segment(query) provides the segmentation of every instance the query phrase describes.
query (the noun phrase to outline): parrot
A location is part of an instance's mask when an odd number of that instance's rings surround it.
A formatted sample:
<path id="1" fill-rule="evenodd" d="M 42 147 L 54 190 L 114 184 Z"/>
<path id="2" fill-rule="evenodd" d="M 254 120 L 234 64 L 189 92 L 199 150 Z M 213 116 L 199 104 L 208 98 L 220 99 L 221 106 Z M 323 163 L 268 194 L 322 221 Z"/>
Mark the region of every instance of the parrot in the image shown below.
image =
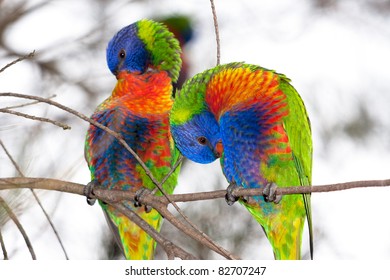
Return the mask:
<path id="1" fill-rule="evenodd" d="M 177 14 L 178 15 L 172 15 L 162 18 L 158 18 L 155 20 L 164 24 L 168 27 L 168 30 L 172 32 L 178 40 L 182 51 L 181 55 L 182 65 L 179 77 L 177 81 L 173 85 L 174 88 L 173 93 L 174 94 L 181 88 L 183 84 L 189 77 L 191 65 L 189 57 L 186 51 L 186 46 L 191 43 L 194 36 L 193 24 L 189 16 Z"/>
<path id="2" fill-rule="evenodd" d="M 108 68 L 117 80 L 116 84 L 110 96 L 101 103 L 90 118 L 120 134 L 126 142 L 136 153 L 151 172 L 155 179 L 161 182 L 178 160 L 180 152 L 175 148 L 169 125 L 169 112 L 173 104 L 172 93 L 172 83 L 177 81 L 181 65 L 181 51 L 178 40 L 174 36 L 163 24 L 147 19 L 141 19 L 119 30 L 108 43 L 106 54 Z M 130 190 L 135 192 L 146 189 L 152 190 L 156 187 L 135 157 L 120 144 L 118 140 L 103 130 L 91 124 L 88 129 L 85 142 L 85 156 L 91 175 L 91 186 L 111 190 Z M 156 242 L 143 230 L 112 206 L 99 200 L 109 226 L 114 234 L 115 239 L 126 259 L 139 259 L 146 260 L 153 259 Z M 137 206 L 135 201 L 128 201 L 125 206 L 132 210 L 159 232 L 164 218 L 155 210 Z M 166 193 L 171 194 L 176 186 L 180 167 L 179 165 L 162 186 Z M 162 195 L 159 190 L 155 195 Z"/>
<path id="3" fill-rule="evenodd" d="M 301 247 L 304 224 L 307 219 L 309 231 L 310 255 L 313 259 L 313 238 L 310 194 L 276 195 L 276 187 L 307 186 L 311 185 L 312 157 L 312 147 L 311 126 L 303 100 L 285 75 L 259 66 L 242 62 L 230 62 L 204 71 L 187 80 L 176 96 L 169 116 L 172 133 L 176 146 L 185 157 L 195 162 L 203 164 L 211 163 L 219 158 L 223 173 L 229 184 L 225 198 L 229 205 L 238 200 L 261 226 L 272 247 L 275 260 L 294 259 L 301 259 Z M 237 188 L 261 188 L 263 194 L 251 197 L 234 197 L 232 191 Z"/>

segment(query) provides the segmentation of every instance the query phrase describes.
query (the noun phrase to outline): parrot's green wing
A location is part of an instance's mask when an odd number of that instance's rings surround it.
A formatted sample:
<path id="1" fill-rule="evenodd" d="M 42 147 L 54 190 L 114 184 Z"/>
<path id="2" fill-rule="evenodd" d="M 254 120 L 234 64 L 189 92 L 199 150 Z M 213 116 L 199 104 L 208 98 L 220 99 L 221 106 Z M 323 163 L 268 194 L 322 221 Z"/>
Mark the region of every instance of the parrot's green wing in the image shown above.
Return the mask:
<path id="1" fill-rule="evenodd" d="M 289 140 L 293 154 L 294 162 L 299 175 L 302 186 L 311 186 L 312 162 L 312 155 L 313 151 L 310 121 L 307 114 L 303 101 L 296 90 L 289 83 L 289 79 L 283 76 L 282 77 L 280 88 L 286 94 L 289 107 L 289 114 L 285 118 L 284 124 L 288 135 L 289 135 Z M 311 257 L 313 260 L 313 233 L 312 226 L 311 203 L 311 193 L 303 194 L 304 201 L 308 224 L 310 244 L 310 251 Z"/>

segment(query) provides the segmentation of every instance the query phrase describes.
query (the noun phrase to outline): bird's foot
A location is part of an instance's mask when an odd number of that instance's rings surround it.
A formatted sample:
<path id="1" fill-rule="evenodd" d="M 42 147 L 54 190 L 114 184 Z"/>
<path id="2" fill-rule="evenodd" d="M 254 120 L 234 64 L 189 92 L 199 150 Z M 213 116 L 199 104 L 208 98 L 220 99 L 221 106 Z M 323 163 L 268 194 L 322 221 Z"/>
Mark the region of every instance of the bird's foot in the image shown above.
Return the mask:
<path id="1" fill-rule="evenodd" d="M 240 197 L 233 194 L 233 192 L 239 189 L 241 189 L 244 187 L 238 186 L 235 182 L 231 182 L 233 183 L 230 183 L 226 190 L 225 200 L 229 206 L 233 205 L 235 202 L 241 198 L 242 199 L 245 201 L 248 199 L 245 197 Z"/>
<path id="2" fill-rule="evenodd" d="M 139 207 L 143 206 L 143 196 L 147 195 L 148 194 L 154 194 L 153 191 L 150 190 L 146 188 L 142 188 L 138 190 L 137 189 L 134 199 L 134 205 L 135 207 Z M 147 213 L 149 213 L 152 209 L 152 207 L 148 205 L 144 205 L 145 211 Z"/>
<path id="3" fill-rule="evenodd" d="M 265 199 L 266 202 L 272 202 L 276 204 L 277 204 L 281 201 L 282 197 L 282 195 L 278 195 L 277 196 L 276 191 L 278 187 L 275 183 L 271 182 L 267 184 L 266 184 L 263 190 L 263 195 Z"/>
<path id="4" fill-rule="evenodd" d="M 91 206 L 95 204 L 96 200 L 96 198 L 93 192 L 94 188 L 100 187 L 96 179 L 94 179 L 85 186 L 83 190 L 83 193 L 86 197 L 87 204 Z"/>

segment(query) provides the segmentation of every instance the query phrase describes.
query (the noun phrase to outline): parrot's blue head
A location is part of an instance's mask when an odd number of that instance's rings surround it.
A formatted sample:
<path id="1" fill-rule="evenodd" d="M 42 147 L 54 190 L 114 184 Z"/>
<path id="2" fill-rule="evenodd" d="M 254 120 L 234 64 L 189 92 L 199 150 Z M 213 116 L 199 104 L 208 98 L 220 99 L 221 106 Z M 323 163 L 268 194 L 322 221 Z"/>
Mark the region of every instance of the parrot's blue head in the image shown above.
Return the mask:
<path id="1" fill-rule="evenodd" d="M 222 156 L 223 149 L 220 134 L 219 126 L 213 115 L 210 112 L 206 111 L 202 113 L 194 115 L 191 119 L 184 123 L 179 125 L 175 125 L 171 123 L 171 129 L 174 140 L 177 147 L 184 156 L 193 161 L 204 164 L 213 162 L 214 161 Z"/>
<path id="2" fill-rule="evenodd" d="M 137 22 L 132 24 L 121 29 L 110 41 L 108 45 L 106 53 L 107 63 L 110 70 L 116 77 L 120 71 L 125 70 L 129 72 L 139 72 L 144 73 L 148 65 L 149 55 L 146 49 L 145 45 L 142 41 L 138 36 L 138 26 Z"/>
<path id="3" fill-rule="evenodd" d="M 111 72 L 116 76 L 122 71 L 139 73 L 143 73 L 150 68 L 160 71 L 166 71 L 173 81 L 177 81 L 181 65 L 181 60 L 180 56 L 181 50 L 178 41 L 171 32 L 168 31 L 167 27 L 160 23 L 151 20 L 143 19 L 121 29 L 109 42 L 106 53 L 108 66 Z"/>

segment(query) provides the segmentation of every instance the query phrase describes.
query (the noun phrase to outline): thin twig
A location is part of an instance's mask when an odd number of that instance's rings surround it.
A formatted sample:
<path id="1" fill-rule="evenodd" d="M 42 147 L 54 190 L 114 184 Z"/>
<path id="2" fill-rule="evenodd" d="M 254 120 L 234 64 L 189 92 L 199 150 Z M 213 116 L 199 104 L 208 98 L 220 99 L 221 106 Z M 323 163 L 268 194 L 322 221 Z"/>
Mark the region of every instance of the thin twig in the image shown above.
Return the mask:
<path id="1" fill-rule="evenodd" d="M 66 124 L 64 124 L 60 122 L 46 118 L 40 117 L 35 116 L 19 112 L 12 110 L 7 109 L 3 108 L 5 109 L 0 109 L 1 114 L 2 113 L 6 113 L 22 117 L 29 119 L 50 123 L 59 127 L 63 128 L 64 130 L 71 129 L 71 127 Z"/>
<path id="2" fill-rule="evenodd" d="M 181 259 L 197 259 L 193 255 L 187 252 L 181 248 L 165 238 L 160 234 L 144 220 L 140 217 L 132 210 L 119 203 L 111 204 L 111 205 L 125 215 L 132 221 L 144 230 L 159 244 L 163 247 L 168 256 L 168 258 L 177 257 Z"/>
<path id="3" fill-rule="evenodd" d="M 0 205 L 4 208 L 8 215 L 13 221 L 17 227 L 19 231 L 22 235 L 24 239 L 29 250 L 33 260 L 36 260 L 36 256 L 33 248 L 29 238 L 24 229 L 22 225 L 19 221 L 17 217 L 13 212 L 12 210 L 1 196 L 0 199 Z"/>
<path id="4" fill-rule="evenodd" d="M 160 184 L 163 185 L 166 181 L 178 167 L 182 162 L 184 158 L 183 155 L 180 154 L 179 158 L 178 158 L 176 163 L 175 164 L 171 169 L 165 176 L 161 181 Z"/>
<path id="5" fill-rule="evenodd" d="M 11 178 L 0 178 L 0 190 L 12 189 L 29 188 L 36 189 L 51 190 L 81 195 L 84 195 L 84 192 L 83 192 L 85 185 L 76 183 L 59 180 L 55 179 L 41 178 L 17 177 L 13 177 Z"/>
<path id="6" fill-rule="evenodd" d="M 0 108 L 1 109 L 14 109 L 21 108 L 29 106 L 34 105 L 41 103 L 40 101 L 33 101 L 31 102 L 25 103 L 11 106 L 3 107 L 5 108 Z M 54 94 L 52 95 L 47 97 L 47 99 L 52 99 L 56 97 L 58 95 Z"/>
<path id="7" fill-rule="evenodd" d="M 177 205 L 175 202 L 170 199 L 168 195 L 163 198 L 168 202 L 162 207 L 156 207 L 153 203 L 149 204 L 150 202 L 144 205 L 149 205 L 155 208 L 163 216 L 167 219 L 174 225 L 188 235 L 194 238 L 194 233 L 196 237 L 198 232 L 202 236 L 197 240 L 201 242 L 205 240 L 208 247 L 216 252 L 229 259 L 239 259 L 221 246 L 216 243 L 206 234 L 195 225 L 188 217 Z M 184 225 L 180 224 L 175 224 L 177 219 L 168 218 L 166 213 L 162 213 L 159 211 L 165 212 L 168 203 L 172 204 L 174 207 L 183 218 L 195 231 L 192 235 L 186 230 Z M 167 179 L 174 171 L 180 164 L 184 158 L 181 154 L 175 165 L 167 175 L 163 179 L 161 182 L 162 185 Z M 141 196 L 141 204 L 143 202 Z"/>
<path id="8" fill-rule="evenodd" d="M 23 177 L 25 177 L 22 172 L 19 166 L 13 158 L 9 151 L 8 150 L 5 146 L 2 140 L 0 138 L 0 145 L 4 151 L 7 156 L 10 160 L 15 168 L 19 174 L 20 175 Z"/>
<path id="9" fill-rule="evenodd" d="M 56 229 L 47 212 L 44 208 L 39 198 L 33 189 L 30 188 L 30 192 L 31 191 L 33 196 L 41 210 L 45 216 L 57 239 L 64 253 L 66 259 L 69 260 L 69 258 L 65 248 L 57 230 Z M 1 139 L 0 140 L 0 145 L 3 149 L 7 156 L 10 160 L 17 171 L 20 175 L 20 176 L 25 177 L 21 169 L 8 150 L 5 146 Z"/>
<path id="10" fill-rule="evenodd" d="M 220 40 L 218 22 L 217 15 L 215 6 L 214 1 L 215 0 L 210 0 L 211 8 L 213 16 L 214 25 L 216 38 L 217 50 L 217 62 L 216 64 L 217 66 L 220 65 L 220 55 L 221 57 L 220 50 Z"/>
<path id="11" fill-rule="evenodd" d="M 198 236 L 198 232 L 200 234 L 200 238 L 196 240 L 201 242 L 216 252 L 229 259 L 238 259 L 238 257 L 234 255 L 215 242 L 189 219 L 187 215 L 180 209 L 174 201 L 170 200 L 169 196 L 165 194 L 164 198 L 172 205 L 173 205 L 176 210 L 183 218 L 194 230 L 193 234 L 190 234 L 184 230 L 186 227 L 185 225 L 175 225 L 176 219 L 170 219 L 171 224 L 173 224 L 178 228 L 184 231 L 188 235 L 194 238 L 194 236 Z M 166 175 L 161 182 L 161 186 L 165 182 L 174 171 L 181 163 L 184 158 L 181 154 L 176 163 L 167 175 Z M 168 219 L 167 214 L 161 213 L 160 211 L 167 212 L 166 208 L 161 208 L 155 210 L 159 211 L 166 219 Z M 155 205 L 150 205 L 153 207 Z M 206 241 L 206 243 L 203 242 Z M 180 227 L 177 226 L 182 226 Z"/>
<path id="12" fill-rule="evenodd" d="M 209 241 L 212 239 L 201 231 L 196 228 L 186 226 L 182 221 L 178 219 L 167 209 L 166 205 L 156 201 L 152 201 L 149 205 L 158 211 L 164 218 L 164 219 L 168 221 L 182 232 L 197 241 L 206 246 L 215 252 L 226 258 L 232 260 L 236 260 L 240 258 L 234 255 L 217 244 L 213 241 Z"/>
<path id="13" fill-rule="evenodd" d="M 0 232 L 0 244 L 2 249 L 3 255 L 3 260 L 8 260 L 8 255 L 5 245 L 2 234 L 1 233 L 1 229 Z"/>
<path id="14" fill-rule="evenodd" d="M 26 59 L 29 59 L 33 57 L 35 53 L 35 50 L 30 53 L 15 60 L 10 63 L 9 63 L 2 68 L 0 69 L 0 73 L 2 72 L 11 66 L 17 63 Z"/>

